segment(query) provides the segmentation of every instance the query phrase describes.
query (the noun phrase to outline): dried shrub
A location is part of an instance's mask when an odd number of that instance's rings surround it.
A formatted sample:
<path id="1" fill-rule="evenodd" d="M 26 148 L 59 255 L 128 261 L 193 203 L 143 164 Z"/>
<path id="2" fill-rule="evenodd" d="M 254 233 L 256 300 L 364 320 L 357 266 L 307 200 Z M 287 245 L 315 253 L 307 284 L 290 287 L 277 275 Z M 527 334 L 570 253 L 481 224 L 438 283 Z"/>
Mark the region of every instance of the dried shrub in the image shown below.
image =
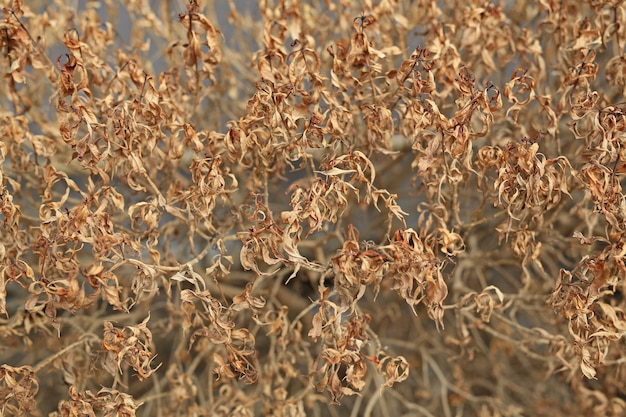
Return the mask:
<path id="1" fill-rule="evenodd" d="M 0 98 L 0 415 L 41 416 L 233 416 L 376 415 L 475 416 L 624 415 L 626 408 L 626 298 L 626 200 L 622 189 L 626 172 L 626 56 L 626 5 L 610 1 L 414 1 L 388 0 L 316 1 L 274 0 L 238 7 L 241 2 L 168 2 L 126 1 L 80 2 L 3 0 L 0 36 L 2 91 Z"/>

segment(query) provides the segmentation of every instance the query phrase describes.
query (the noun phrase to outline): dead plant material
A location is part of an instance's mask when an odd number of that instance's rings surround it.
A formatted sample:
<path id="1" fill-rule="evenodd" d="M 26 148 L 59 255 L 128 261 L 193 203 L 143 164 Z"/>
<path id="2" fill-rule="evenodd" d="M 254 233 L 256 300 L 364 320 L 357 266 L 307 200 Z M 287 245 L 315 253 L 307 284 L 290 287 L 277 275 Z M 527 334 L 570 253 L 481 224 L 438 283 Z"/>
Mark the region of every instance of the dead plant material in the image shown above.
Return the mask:
<path id="1" fill-rule="evenodd" d="M 623 191 L 626 172 L 626 5 L 615 1 L 546 1 L 271 0 L 258 2 L 128 1 L 83 2 L 3 0 L 0 27 L 0 402 L 1 416 L 373 416 L 481 416 L 624 415 L 626 411 L 626 199 Z"/>

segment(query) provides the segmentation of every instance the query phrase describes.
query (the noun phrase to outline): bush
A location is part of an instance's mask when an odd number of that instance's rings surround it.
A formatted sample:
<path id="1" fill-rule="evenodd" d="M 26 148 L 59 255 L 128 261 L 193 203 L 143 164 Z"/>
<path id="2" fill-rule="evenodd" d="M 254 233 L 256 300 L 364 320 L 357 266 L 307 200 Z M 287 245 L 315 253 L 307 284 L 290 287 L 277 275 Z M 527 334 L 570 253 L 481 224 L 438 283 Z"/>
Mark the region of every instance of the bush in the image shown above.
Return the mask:
<path id="1" fill-rule="evenodd" d="M 0 245 L 0 403 L 2 415 L 96 416 L 305 416 L 371 415 L 482 416 L 622 415 L 626 412 L 625 279 L 626 204 L 622 190 L 626 169 L 626 86 L 626 5 L 608 1 L 455 2 L 451 1 L 262 1 L 255 7 L 226 3 L 122 1 L 55 2 L 4 0 L 1 34 L 3 92 L 0 103 L 2 223 Z"/>

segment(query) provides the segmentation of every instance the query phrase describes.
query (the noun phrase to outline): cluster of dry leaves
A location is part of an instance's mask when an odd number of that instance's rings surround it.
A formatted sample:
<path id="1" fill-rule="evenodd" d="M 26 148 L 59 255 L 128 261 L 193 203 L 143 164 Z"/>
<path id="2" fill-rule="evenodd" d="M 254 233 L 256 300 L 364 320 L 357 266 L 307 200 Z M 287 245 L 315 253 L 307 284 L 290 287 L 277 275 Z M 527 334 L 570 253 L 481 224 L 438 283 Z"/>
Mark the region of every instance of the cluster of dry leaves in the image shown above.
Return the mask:
<path id="1" fill-rule="evenodd" d="M 238 8 L 238 2 L 108 0 L 89 2 L 3 0 L 0 33 L 2 83 L 0 108 L 0 415 L 41 416 L 300 416 L 375 415 L 474 416 L 624 415 L 626 411 L 626 201 L 622 187 L 626 173 L 626 6 L 617 0 L 551 1 L 268 0 Z"/>

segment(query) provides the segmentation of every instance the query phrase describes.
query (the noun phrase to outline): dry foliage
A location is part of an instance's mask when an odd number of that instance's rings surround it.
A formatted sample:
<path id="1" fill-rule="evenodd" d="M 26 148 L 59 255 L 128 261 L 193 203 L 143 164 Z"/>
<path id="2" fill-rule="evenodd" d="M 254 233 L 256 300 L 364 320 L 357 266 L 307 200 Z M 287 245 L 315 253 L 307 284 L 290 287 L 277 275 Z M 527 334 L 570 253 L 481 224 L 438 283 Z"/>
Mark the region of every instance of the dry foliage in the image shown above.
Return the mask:
<path id="1" fill-rule="evenodd" d="M 621 416 L 626 413 L 626 202 L 622 188 L 626 172 L 626 4 L 613 0 L 553 1 L 268 0 L 257 2 L 110 0 L 82 2 L 4 0 L 1 24 L 0 169 L 0 415 L 67 416 L 410 416 L 538 416 L 571 415 Z"/>

